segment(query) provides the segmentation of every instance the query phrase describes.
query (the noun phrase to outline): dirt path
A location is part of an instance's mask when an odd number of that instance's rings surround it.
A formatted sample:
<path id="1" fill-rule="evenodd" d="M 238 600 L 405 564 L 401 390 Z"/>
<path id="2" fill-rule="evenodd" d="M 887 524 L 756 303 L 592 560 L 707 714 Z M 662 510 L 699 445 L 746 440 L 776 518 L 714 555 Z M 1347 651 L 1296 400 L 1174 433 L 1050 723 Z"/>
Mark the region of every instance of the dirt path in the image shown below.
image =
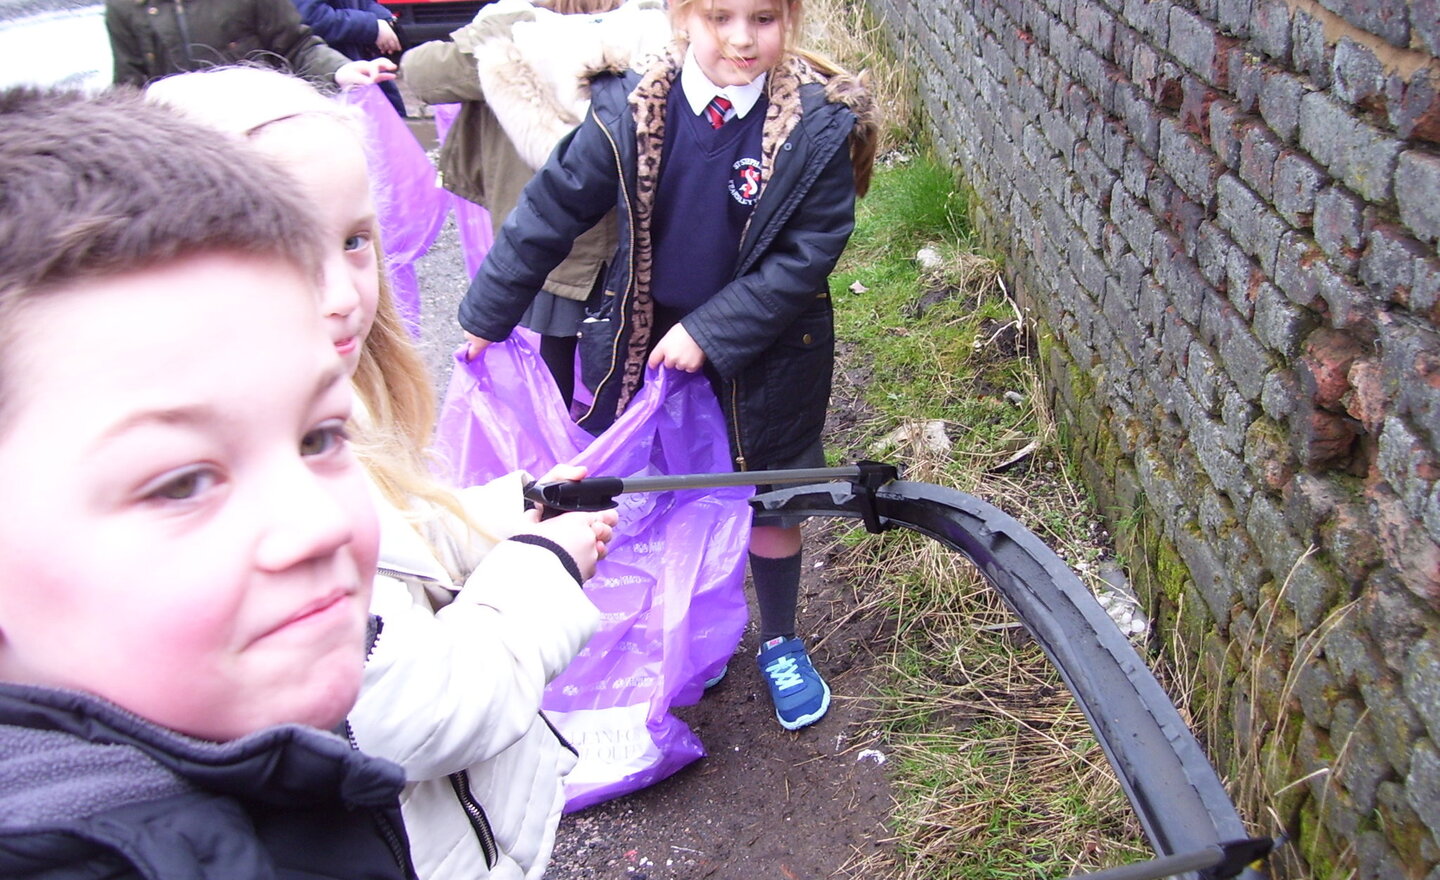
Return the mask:
<path id="1" fill-rule="evenodd" d="M 564 817 L 558 842 L 547 880 L 580 880 L 586 878 L 757 880 L 810 880 L 847 875 L 840 869 L 884 844 L 891 801 L 880 759 L 884 755 L 868 721 L 864 700 L 878 621 L 850 614 L 853 607 L 848 588 L 829 579 L 826 532 L 834 528 L 818 520 L 808 523 L 807 571 L 802 584 L 801 626 L 813 635 L 812 659 L 827 678 L 834 696 L 825 719 L 794 734 L 778 726 L 754 658 L 757 635 L 751 626 L 731 662 L 727 676 L 696 705 L 675 711 L 699 736 L 710 754 L 672 777 L 637 793 Z"/>
<path id="2" fill-rule="evenodd" d="M 809 521 L 799 620 L 814 660 L 832 687 L 832 706 L 825 719 L 793 734 L 778 726 L 755 661 L 756 632 L 749 628 L 730 665 L 728 676 L 696 705 L 675 712 L 699 735 L 709 754 L 672 777 L 643 791 L 564 817 L 547 880 L 690 880 L 811 880 L 849 876 L 844 867 L 884 846 L 891 802 L 883 768 L 869 749 L 884 754 L 868 721 L 864 697 L 869 691 L 873 651 L 881 636 L 879 619 L 853 613 L 857 603 L 849 585 L 829 578 L 834 533 L 839 521 Z M 421 348 L 442 386 L 450 371 L 450 356 L 462 337 L 453 315 L 468 281 L 452 225 L 419 264 L 424 324 Z M 847 371 L 837 369 L 836 411 L 829 425 L 832 432 L 852 422 L 853 390 L 845 386 Z"/>

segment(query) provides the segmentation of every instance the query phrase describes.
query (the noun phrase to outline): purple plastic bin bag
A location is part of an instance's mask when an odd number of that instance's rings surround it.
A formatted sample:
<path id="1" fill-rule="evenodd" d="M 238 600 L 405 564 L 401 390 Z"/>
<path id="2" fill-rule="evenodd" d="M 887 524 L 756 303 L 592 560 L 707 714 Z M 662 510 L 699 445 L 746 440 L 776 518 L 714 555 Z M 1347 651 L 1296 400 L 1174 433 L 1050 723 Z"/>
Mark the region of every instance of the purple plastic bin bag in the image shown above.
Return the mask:
<path id="1" fill-rule="evenodd" d="M 420 300 L 414 262 L 428 251 L 443 225 L 451 205 L 451 195 L 437 185 L 435 169 L 417 140 L 378 87 L 372 85 L 348 89 L 342 93 L 346 102 L 359 108 L 365 121 L 369 142 L 369 166 L 393 296 L 398 309 L 417 338 L 420 324 Z"/>
<path id="2" fill-rule="evenodd" d="M 469 277 L 473 278 L 493 242 L 493 229 L 491 216 L 486 208 L 451 193 L 459 236 Z M 434 105 L 437 140 L 443 143 L 458 113 L 460 104 Z"/>
<path id="3" fill-rule="evenodd" d="M 668 710 L 699 700 L 705 682 L 728 662 L 741 637 L 747 614 L 742 582 L 750 528 L 749 487 L 627 494 L 618 497 L 620 521 L 606 557 L 584 589 L 603 615 L 601 628 L 567 670 L 549 686 L 542 705 L 550 718 L 580 752 L 579 764 L 566 780 L 567 810 L 573 811 L 641 788 L 668 776 L 705 753 L 696 735 Z M 454 466 L 455 482 L 468 486 L 521 467 L 539 477 L 560 461 L 586 465 L 592 475 L 617 476 L 719 472 L 731 470 L 723 417 L 707 381 L 699 374 L 650 370 L 644 388 L 617 423 L 596 439 L 572 423 L 536 351 L 518 333 L 469 363 L 457 359 L 437 431 L 436 450 Z"/>

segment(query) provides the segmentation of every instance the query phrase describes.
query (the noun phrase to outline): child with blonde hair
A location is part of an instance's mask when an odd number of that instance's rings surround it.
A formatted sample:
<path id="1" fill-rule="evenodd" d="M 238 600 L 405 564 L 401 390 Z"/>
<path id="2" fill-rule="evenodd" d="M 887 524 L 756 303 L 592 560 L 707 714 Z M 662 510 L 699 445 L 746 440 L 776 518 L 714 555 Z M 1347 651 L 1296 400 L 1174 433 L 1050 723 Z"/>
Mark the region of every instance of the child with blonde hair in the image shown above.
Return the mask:
<path id="1" fill-rule="evenodd" d="M 648 365 L 706 372 L 725 413 L 733 462 L 739 471 L 823 466 L 821 439 L 833 368 L 833 321 L 827 281 L 853 229 L 855 197 L 867 189 L 874 149 L 873 103 L 858 80 L 793 45 L 800 29 L 801 0 L 676 0 L 669 7 L 675 39 L 665 56 L 645 70 L 600 75 L 591 80 L 589 114 L 529 182 L 459 308 L 470 356 L 507 336 L 575 237 L 613 209 L 621 229 L 600 300 L 587 314 L 580 339 L 581 365 L 595 401 L 579 422 L 595 432 L 608 426 L 635 396 Z M 749 562 L 759 610 L 761 644 L 757 659 L 782 726 L 793 730 L 818 721 L 828 709 L 830 692 L 795 632 L 802 540 L 798 519 L 761 514 L 754 519 Z"/>
<path id="2" fill-rule="evenodd" d="M 291 173 L 298 190 L 320 208 L 327 252 L 325 309 L 337 351 L 353 366 L 362 412 L 356 419 L 360 457 L 380 491 L 381 551 L 372 607 L 382 626 L 348 730 L 359 749 L 401 763 L 409 780 L 401 801 L 418 871 L 423 878 L 537 878 L 547 865 L 563 801 L 562 777 L 576 762 L 575 753 L 538 711 L 544 686 L 561 672 L 598 626 L 598 613 L 579 588 L 605 552 L 615 514 L 570 513 L 544 521 L 522 509 L 522 475 L 513 474 L 487 485 L 453 492 L 428 476 L 424 450 L 433 416 L 433 389 L 393 307 L 377 261 L 376 224 L 361 136 L 349 112 L 296 79 L 264 70 L 233 68 L 164 79 L 150 87 L 151 97 L 248 141 Z M 583 476 L 582 468 L 560 468 L 546 478 Z"/>
<path id="3" fill-rule="evenodd" d="M 366 482 L 345 438 L 352 396 L 341 359 L 315 308 L 321 253 L 312 213 L 270 164 L 241 143 L 217 150 L 208 131 L 125 93 L 88 98 L 71 92 L 0 91 L 0 411 L 0 635 L 0 877 L 413 878 L 397 801 L 404 775 L 388 761 L 367 757 L 327 730 L 342 723 L 360 690 L 378 537 Z"/>

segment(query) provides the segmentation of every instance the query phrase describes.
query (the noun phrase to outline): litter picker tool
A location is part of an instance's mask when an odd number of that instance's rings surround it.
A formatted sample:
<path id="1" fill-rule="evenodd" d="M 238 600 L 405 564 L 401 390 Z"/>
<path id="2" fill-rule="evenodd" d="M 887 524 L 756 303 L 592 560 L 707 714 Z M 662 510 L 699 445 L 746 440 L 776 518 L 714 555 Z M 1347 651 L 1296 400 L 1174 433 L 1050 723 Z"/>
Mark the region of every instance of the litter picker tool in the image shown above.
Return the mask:
<path id="1" fill-rule="evenodd" d="M 1250 837 L 1219 776 L 1179 711 L 1124 633 L 1118 629 L 1085 583 L 1033 532 L 989 502 L 947 487 L 900 480 L 896 467 L 869 461 L 847 467 L 654 477 L 600 478 L 528 486 L 525 497 L 558 510 L 600 510 L 614 505 L 616 495 L 635 492 L 745 485 L 773 485 L 772 490 L 751 499 L 752 507 L 775 513 L 861 518 L 870 532 L 906 527 L 931 538 L 970 560 L 1008 605 L 1053 664 L 1091 726 L 1157 857 L 1076 877 L 1069 880 L 1159 880 L 1175 876 L 1195 880 L 1264 880 L 1264 859 L 1277 841 Z"/>
<path id="2" fill-rule="evenodd" d="M 850 466 L 767 470 L 679 475 L 620 477 L 591 477 L 579 480 L 527 484 L 524 489 L 525 498 L 552 511 L 597 511 L 616 507 L 616 497 L 623 494 L 743 486 L 802 484 L 847 481 L 871 493 L 880 486 L 899 479 L 899 469 L 893 465 L 870 461 L 862 461 Z"/>

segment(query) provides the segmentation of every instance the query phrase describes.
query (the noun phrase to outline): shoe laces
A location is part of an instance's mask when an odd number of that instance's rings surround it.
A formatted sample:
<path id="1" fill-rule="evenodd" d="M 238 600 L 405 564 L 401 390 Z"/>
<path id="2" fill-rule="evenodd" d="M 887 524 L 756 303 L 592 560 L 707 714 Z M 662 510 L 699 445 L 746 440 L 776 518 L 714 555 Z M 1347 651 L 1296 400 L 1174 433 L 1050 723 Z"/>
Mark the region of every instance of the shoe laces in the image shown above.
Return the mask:
<path id="1" fill-rule="evenodd" d="M 767 666 L 765 670 L 778 690 L 784 691 L 805 684 L 797 663 L 792 656 L 783 656 Z"/>

